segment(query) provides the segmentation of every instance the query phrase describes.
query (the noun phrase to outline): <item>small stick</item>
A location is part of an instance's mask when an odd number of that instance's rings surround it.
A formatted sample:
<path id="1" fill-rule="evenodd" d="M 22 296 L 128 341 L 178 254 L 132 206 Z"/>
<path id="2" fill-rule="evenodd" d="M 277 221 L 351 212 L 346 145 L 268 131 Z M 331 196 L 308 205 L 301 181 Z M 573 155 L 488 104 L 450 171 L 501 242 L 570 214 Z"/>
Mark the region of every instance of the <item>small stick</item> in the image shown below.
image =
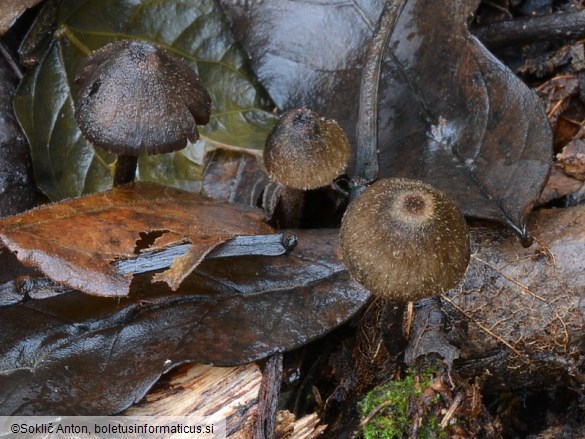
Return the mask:
<path id="1" fill-rule="evenodd" d="M 450 407 L 445 414 L 442 420 L 441 419 L 440 427 L 441 429 L 445 429 L 449 423 L 449 422 L 453 417 L 455 413 L 459 407 L 463 399 L 463 395 L 462 393 L 458 393 L 455 398 Z"/>
<path id="2" fill-rule="evenodd" d="M 393 401 L 389 400 L 386 400 L 379 404 L 371 410 L 368 414 L 361 422 L 358 426 L 357 429 L 358 431 L 362 429 L 384 408 L 393 404 Z"/>
<path id="3" fill-rule="evenodd" d="M 10 52 L 0 40 L 0 53 L 12 70 L 16 77 L 20 81 L 23 77 L 23 73 L 20 67 L 16 61 L 15 61 Z"/>
<path id="4" fill-rule="evenodd" d="M 478 38 L 486 47 L 495 48 L 512 44 L 519 44 L 530 43 L 539 41 L 562 40 L 573 40 L 585 38 L 585 11 L 565 13 L 557 13 L 541 16 L 504 21 L 476 28 L 471 30 L 472 34 Z"/>
<path id="5" fill-rule="evenodd" d="M 253 255 L 262 256 L 278 256 L 289 253 L 296 246 L 297 240 L 296 235 L 289 233 L 276 233 L 278 234 L 243 236 L 238 236 L 218 246 L 207 255 L 205 259 L 210 259 Z M 120 259 L 113 262 L 113 266 L 123 275 L 144 273 L 169 267 L 175 258 L 184 255 L 191 244 L 186 243 L 168 247 L 164 250 L 152 251 L 144 251 L 134 259 Z"/>
<path id="6" fill-rule="evenodd" d="M 275 437 L 276 420 L 283 369 L 283 357 L 281 353 L 277 353 L 268 358 L 263 371 L 263 375 L 258 396 L 258 410 L 254 438 L 271 439 Z"/>

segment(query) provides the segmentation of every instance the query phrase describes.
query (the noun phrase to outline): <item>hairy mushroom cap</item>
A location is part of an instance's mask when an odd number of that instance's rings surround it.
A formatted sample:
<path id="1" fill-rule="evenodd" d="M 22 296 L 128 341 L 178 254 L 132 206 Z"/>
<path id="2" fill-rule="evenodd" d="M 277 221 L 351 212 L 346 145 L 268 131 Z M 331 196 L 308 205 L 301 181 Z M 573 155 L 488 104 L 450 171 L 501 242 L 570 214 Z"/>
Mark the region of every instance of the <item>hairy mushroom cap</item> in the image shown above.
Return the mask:
<path id="1" fill-rule="evenodd" d="M 78 67 L 75 79 L 81 86 L 75 109 L 75 117 L 82 133 L 92 144 L 112 153 L 137 156 L 143 150 L 150 154 L 166 153 L 184 148 L 188 139 L 193 142 L 199 137 L 196 124 L 203 125 L 209 122 L 211 107 L 211 98 L 194 71 L 181 60 L 162 49 L 140 41 L 125 40 L 111 43 L 89 55 Z"/>
<path id="2" fill-rule="evenodd" d="M 343 172 L 349 160 L 350 150 L 347 139 L 337 122 L 320 117 L 316 112 L 303 108 L 288 111 L 282 116 L 267 137 L 264 150 L 264 162 L 271 179 L 290 187 L 298 189 L 314 189 L 331 184 L 335 178 Z"/>
<path id="3" fill-rule="evenodd" d="M 454 287 L 465 273 L 470 258 L 470 248 L 466 222 L 455 203 L 442 192 L 422 182 L 408 179 L 385 179 L 376 182 L 351 203 L 344 216 L 340 232 L 340 243 L 344 262 L 352 276 L 374 294 L 398 301 L 414 301 L 443 292 Z"/>

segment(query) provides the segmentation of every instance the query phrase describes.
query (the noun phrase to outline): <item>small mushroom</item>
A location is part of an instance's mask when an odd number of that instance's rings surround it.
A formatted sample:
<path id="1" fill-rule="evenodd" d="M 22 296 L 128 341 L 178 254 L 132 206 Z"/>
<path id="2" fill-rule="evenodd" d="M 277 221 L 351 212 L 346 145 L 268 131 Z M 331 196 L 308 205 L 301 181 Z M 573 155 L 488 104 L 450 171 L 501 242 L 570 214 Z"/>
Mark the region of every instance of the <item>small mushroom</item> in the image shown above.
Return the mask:
<path id="1" fill-rule="evenodd" d="M 118 156 L 114 181 L 115 186 L 127 183 L 134 180 L 138 155 L 143 151 L 149 154 L 159 154 L 183 149 L 189 140 L 194 143 L 199 137 L 196 125 L 208 124 L 211 110 L 211 97 L 194 71 L 180 59 L 162 49 L 141 41 L 124 40 L 111 43 L 89 55 L 79 66 L 74 80 L 81 86 L 75 107 L 75 117 L 81 131 L 86 139 L 94 145 Z"/>
<path id="2" fill-rule="evenodd" d="M 297 189 L 314 189 L 331 184 L 344 170 L 349 160 L 350 150 L 347 139 L 337 122 L 320 117 L 317 113 L 306 108 L 290 110 L 283 115 L 268 135 L 263 153 L 264 161 L 270 178 L 284 185 Z"/>
<path id="3" fill-rule="evenodd" d="M 442 192 L 425 183 L 408 179 L 384 179 L 376 182 L 364 190 L 349 206 L 343 218 L 340 233 L 341 250 L 344 262 L 352 276 L 374 294 L 398 301 L 416 301 L 425 297 L 439 294 L 454 287 L 465 273 L 470 257 L 470 247 L 466 222 L 456 204 Z"/>

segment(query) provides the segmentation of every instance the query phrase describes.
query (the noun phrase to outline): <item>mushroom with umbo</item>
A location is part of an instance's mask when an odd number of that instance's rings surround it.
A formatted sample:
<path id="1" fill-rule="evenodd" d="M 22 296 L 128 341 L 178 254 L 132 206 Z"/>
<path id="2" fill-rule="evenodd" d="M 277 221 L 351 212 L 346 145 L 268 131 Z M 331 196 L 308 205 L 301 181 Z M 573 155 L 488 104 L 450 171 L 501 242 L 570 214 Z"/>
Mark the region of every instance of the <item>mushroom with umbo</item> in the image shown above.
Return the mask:
<path id="1" fill-rule="evenodd" d="M 365 189 L 349 206 L 343 218 L 340 233 L 340 243 L 344 262 L 350 274 L 373 294 L 399 301 L 416 301 L 425 297 L 439 294 L 454 287 L 466 271 L 470 256 L 470 248 L 466 222 L 457 205 L 442 192 L 420 181 L 401 178 L 381 179 Z"/>
<path id="2" fill-rule="evenodd" d="M 134 180 L 139 153 L 156 154 L 170 152 L 182 149 L 187 145 L 187 140 L 194 142 L 199 136 L 196 126 L 207 124 L 210 118 L 211 98 L 194 71 L 179 58 L 162 49 L 141 41 L 124 40 L 111 43 L 90 54 L 79 66 L 74 80 L 81 86 L 75 107 L 75 118 L 84 137 L 94 145 L 118 156 L 114 178 L 114 187 Z"/>
<path id="3" fill-rule="evenodd" d="M 350 204 L 343 217 L 340 234 L 342 256 L 350 274 L 373 294 L 400 301 L 416 301 L 425 297 L 441 293 L 455 286 L 465 272 L 470 258 L 470 247 L 466 222 L 457 205 L 442 192 L 420 181 L 400 178 L 378 180 L 368 187 L 369 180 L 358 174 L 350 183 Z M 327 121 L 309 109 L 297 109 L 286 112 L 268 136 L 264 153 L 265 165 L 272 179 L 295 189 L 312 189 L 330 184 L 345 168 L 349 155 L 349 148 L 344 134 L 335 121 Z"/>

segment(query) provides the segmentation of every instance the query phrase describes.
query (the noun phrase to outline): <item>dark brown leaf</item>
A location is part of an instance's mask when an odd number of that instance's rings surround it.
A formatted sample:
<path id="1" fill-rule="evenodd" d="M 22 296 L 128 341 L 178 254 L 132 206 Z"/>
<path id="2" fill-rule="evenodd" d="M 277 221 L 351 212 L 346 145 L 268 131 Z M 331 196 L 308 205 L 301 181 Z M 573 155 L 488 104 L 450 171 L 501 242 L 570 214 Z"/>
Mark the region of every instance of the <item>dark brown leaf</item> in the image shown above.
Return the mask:
<path id="1" fill-rule="evenodd" d="M 0 36 L 7 32 L 14 23 L 26 10 L 35 6 L 42 1 L 40 0 L 20 0 L 16 2 L 10 1 L 4 1 L 0 2 Z"/>
<path id="2" fill-rule="evenodd" d="M 104 414 L 118 413 L 141 398 L 159 377 L 174 366 L 188 361 L 226 365 L 246 363 L 302 345 L 325 334 L 354 315 L 370 296 L 359 284 L 351 280 L 338 255 L 337 230 L 302 231 L 296 231 L 300 244 L 291 254 L 279 257 L 248 257 L 206 260 L 190 275 L 175 293 L 162 283 L 151 284 L 148 276 L 135 276 L 129 297 L 103 298 L 70 292 L 42 300 L 28 300 L 19 305 L 0 308 L 1 331 L 0 340 L 0 414 Z"/>
<path id="3" fill-rule="evenodd" d="M 357 118 L 357 99 L 361 75 L 361 67 L 364 61 L 367 45 L 376 24 L 383 2 L 379 0 L 367 0 L 358 2 L 325 2 L 321 1 L 301 2 L 286 0 L 275 2 L 235 2 L 231 0 L 219 0 L 224 12 L 231 23 L 236 37 L 250 56 L 252 68 L 276 105 L 283 110 L 308 107 L 325 117 L 337 120 L 351 143 L 355 143 L 355 122 Z"/>
<path id="4" fill-rule="evenodd" d="M 585 345 L 585 257 L 585 204 L 574 208 L 538 210 L 531 218 L 536 244 L 527 249 L 520 249 L 510 232 L 492 228 L 472 228 L 473 255 L 467 272 L 460 287 L 442 296 L 450 321 L 449 342 L 461 350 L 458 368 L 467 375 L 484 373 L 486 368 L 491 372 L 488 381 L 492 384 L 504 381 L 509 389 L 524 387 L 528 382 L 532 386 L 549 385 L 583 367 L 583 355 L 574 353 L 582 352 Z"/>
<path id="5" fill-rule="evenodd" d="M 16 85 L 16 79 L 4 58 L 0 54 L 0 216 L 11 215 L 32 208 L 35 202 L 35 188 L 33 183 L 29 149 L 24 136 L 15 118 L 12 102 Z M 2 16 L 1 9 L 6 7 L 0 6 L 0 16 Z"/>
<path id="6" fill-rule="evenodd" d="M 258 162 L 259 158 L 250 152 L 225 149 L 218 149 L 208 152 L 205 158 L 205 166 L 202 181 L 203 193 L 217 200 L 222 200 L 232 203 L 238 203 L 256 207 L 261 203 L 262 194 L 269 181 L 267 176 L 261 169 Z"/>
<path id="7" fill-rule="evenodd" d="M 497 220 L 509 224 L 524 238 L 526 216 L 539 196 L 550 171 L 552 154 L 550 129 L 540 101 L 517 77 L 490 54 L 467 30 L 466 23 L 480 1 L 463 2 L 403 0 L 384 54 L 377 98 L 378 114 L 379 177 L 406 177 L 420 179 L 439 188 L 457 201 L 466 215 Z M 355 135 L 361 72 L 366 51 L 383 3 L 375 0 L 356 3 L 302 3 L 291 1 L 244 4 L 223 0 L 222 4 L 233 25 L 236 34 L 250 54 L 256 73 L 280 108 L 308 106 L 325 116 L 338 119 L 350 139 L 355 142 Z"/>
<path id="8" fill-rule="evenodd" d="M 37 268 L 54 280 L 87 293 L 102 296 L 123 296 L 128 294 L 131 275 L 121 273 L 113 263 L 119 259 L 137 258 L 143 244 L 151 251 L 183 243 L 192 244 L 185 254 L 175 259 L 167 271 L 157 274 L 154 281 L 163 281 L 175 289 L 212 249 L 235 236 L 271 233 L 272 229 L 263 222 L 263 216 L 260 210 L 213 201 L 205 197 L 177 189 L 146 183 L 137 183 L 97 194 L 44 206 L 19 215 L 0 220 L 0 239 L 24 264 Z M 142 244 L 149 235 L 153 239 L 152 243 Z"/>
<path id="9" fill-rule="evenodd" d="M 379 135 L 381 176 L 407 176 L 421 179 L 446 192 L 458 202 L 466 215 L 497 220 L 509 224 L 524 238 L 526 216 L 538 198 L 546 181 L 552 161 L 552 138 L 546 115 L 538 97 L 484 48 L 466 29 L 465 21 L 479 2 L 434 2 L 408 1 L 396 24 L 384 63 L 379 100 L 382 125 Z"/>

